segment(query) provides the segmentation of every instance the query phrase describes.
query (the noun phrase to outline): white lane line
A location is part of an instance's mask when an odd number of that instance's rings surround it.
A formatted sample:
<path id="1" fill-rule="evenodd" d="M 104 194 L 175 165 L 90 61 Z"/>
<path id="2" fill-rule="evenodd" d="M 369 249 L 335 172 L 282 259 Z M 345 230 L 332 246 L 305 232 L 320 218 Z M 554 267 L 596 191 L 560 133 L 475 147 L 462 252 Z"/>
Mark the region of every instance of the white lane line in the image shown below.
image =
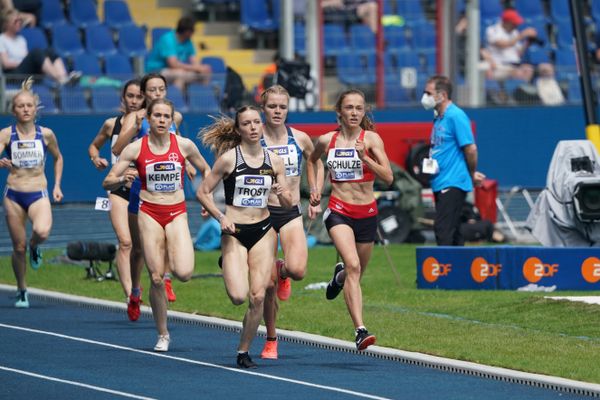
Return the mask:
<path id="1" fill-rule="evenodd" d="M 144 400 L 157 400 L 149 397 L 141 396 L 125 392 L 117 391 L 97 386 L 69 380 L 62 379 L 30 372 L 22 370 L 6 367 L 0 365 L 0 370 L 12 372 L 37 378 L 71 385 L 107 393 L 124 397 L 137 399 Z"/>
<path id="2" fill-rule="evenodd" d="M 251 375 L 268 379 L 292 383 L 304 386 L 326 390 L 351 395 L 358 397 L 377 400 L 393 400 L 388 398 L 331 386 L 327 386 L 303 381 L 266 374 L 235 368 L 179 357 L 172 356 L 167 354 L 141 350 L 129 347 L 77 337 L 46 331 L 0 323 L 0 327 L 61 338 L 79 342 L 91 344 L 137 353 L 174 360 L 207 367 L 225 370 L 236 373 Z"/>

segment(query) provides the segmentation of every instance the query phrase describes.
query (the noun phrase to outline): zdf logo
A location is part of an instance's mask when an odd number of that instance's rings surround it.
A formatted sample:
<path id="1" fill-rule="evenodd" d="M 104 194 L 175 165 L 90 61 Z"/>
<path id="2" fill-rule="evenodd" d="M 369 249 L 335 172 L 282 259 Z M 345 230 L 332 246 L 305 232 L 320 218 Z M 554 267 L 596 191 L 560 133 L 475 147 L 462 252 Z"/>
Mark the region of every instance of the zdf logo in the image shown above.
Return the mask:
<path id="1" fill-rule="evenodd" d="M 553 264 L 543 263 L 539 258 L 535 257 L 529 257 L 523 265 L 523 274 L 526 280 L 531 283 L 536 283 L 545 277 L 553 277 L 558 271 L 559 264 Z"/>
<path id="2" fill-rule="evenodd" d="M 447 276 L 451 270 L 451 264 L 441 264 L 433 257 L 429 257 L 423 262 L 422 271 L 423 276 L 427 282 L 432 283 L 436 281 L 439 277 L 443 276 Z"/>
<path id="3" fill-rule="evenodd" d="M 472 279 L 478 283 L 482 283 L 489 277 L 493 277 L 498 276 L 502 268 L 501 264 L 491 264 L 487 262 L 485 258 L 481 257 L 476 257 L 472 262 L 470 271 L 471 273 Z"/>
<path id="4" fill-rule="evenodd" d="M 583 261 L 581 268 L 581 273 L 584 279 L 589 283 L 597 283 L 600 279 L 600 259 L 593 257 L 588 257 Z"/>

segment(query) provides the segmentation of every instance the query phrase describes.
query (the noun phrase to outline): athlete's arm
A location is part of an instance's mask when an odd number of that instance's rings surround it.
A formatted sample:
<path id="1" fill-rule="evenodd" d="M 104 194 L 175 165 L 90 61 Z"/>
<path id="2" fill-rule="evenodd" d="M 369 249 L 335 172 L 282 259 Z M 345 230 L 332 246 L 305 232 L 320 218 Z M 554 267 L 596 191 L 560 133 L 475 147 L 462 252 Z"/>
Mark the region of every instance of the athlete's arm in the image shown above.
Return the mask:
<path id="1" fill-rule="evenodd" d="M 282 207 L 287 208 L 291 208 L 293 205 L 292 200 L 292 196 L 287 186 L 285 172 L 285 168 L 283 160 L 278 156 L 271 152 L 270 156 L 275 177 L 275 181 L 272 185 L 272 189 L 277 196 Z"/>
<path id="2" fill-rule="evenodd" d="M 196 193 L 198 199 L 207 212 L 220 222 L 222 231 L 228 233 L 235 233 L 235 224 L 230 221 L 227 216 L 222 213 L 215 204 L 212 194 L 218 183 L 233 170 L 235 162 L 235 150 L 229 150 L 221 155 L 215 162 L 211 171 L 205 178 Z"/>
<path id="3" fill-rule="evenodd" d="M 63 199 L 63 194 L 61 188 L 61 183 L 64 165 L 63 157 L 62 157 L 55 134 L 50 129 L 46 128 L 42 128 L 42 133 L 45 140 L 47 144 L 47 148 L 49 152 L 53 157 L 54 161 L 54 180 L 53 197 L 54 201 L 59 202 Z"/>
<path id="4" fill-rule="evenodd" d="M 105 121 L 94 139 L 88 148 L 88 154 L 91 160 L 95 167 L 99 170 L 103 170 L 108 167 L 109 163 L 105 158 L 100 157 L 100 149 L 106 142 L 109 139 L 111 132 L 118 117 L 114 117 L 106 120 Z"/>
<path id="5" fill-rule="evenodd" d="M 104 180 L 102 185 L 105 190 L 115 190 L 124 184 L 133 182 L 137 175 L 137 170 L 129 167 L 130 163 L 137 159 L 141 146 L 141 141 L 137 141 L 127 146 L 122 152 L 117 162 L 113 166 Z"/>
<path id="6" fill-rule="evenodd" d="M 10 140 L 10 128 L 5 128 L 1 130 L 0 131 L 0 156 L 6 148 Z M 6 157 L 2 157 L 4 158 L 0 158 L 0 168 L 11 168 L 12 164 L 11 160 Z"/>
<path id="7" fill-rule="evenodd" d="M 364 134 L 366 139 L 368 133 L 368 144 L 361 141 L 357 141 L 356 148 L 360 159 L 372 170 L 374 174 L 388 186 L 393 183 L 393 175 L 388 157 L 387 156 L 384 149 L 384 144 L 380 137 L 377 133 L 370 131 Z M 365 150 L 367 147 L 369 152 L 373 157 L 367 156 Z"/>
<path id="8" fill-rule="evenodd" d="M 147 110 L 143 109 L 135 112 L 132 112 L 123 117 L 122 126 L 118 139 L 112 148 L 112 153 L 118 157 L 123 150 L 133 139 L 137 134 L 141 125 L 141 122 Z"/>
<path id="9" fill-rule="evenodd" d="M 324 153 L 330 138 L 331 134 L 326 134 L 320 136 L 317 140 L 315 147 L 307 161 L 307 178 L 310 189 L 310 204 L 317 207 L 320 203 L 322 189 L 324 181 L 324 167 L 321 161 L 321 157 Z"/>

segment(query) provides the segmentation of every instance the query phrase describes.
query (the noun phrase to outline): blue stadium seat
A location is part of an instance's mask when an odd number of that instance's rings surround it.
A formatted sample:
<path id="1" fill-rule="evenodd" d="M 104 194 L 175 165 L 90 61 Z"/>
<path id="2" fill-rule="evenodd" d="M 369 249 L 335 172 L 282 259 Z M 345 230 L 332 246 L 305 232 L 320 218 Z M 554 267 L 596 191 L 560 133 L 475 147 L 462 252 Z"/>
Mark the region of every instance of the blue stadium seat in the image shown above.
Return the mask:
<path id="1" fill-rule="evenodd" d="M 536 45 L 531 45 L 527 50 L 524 56 L 524 61 L 528 62 L 534 65 L 537 65 L 541 63 L 549 63 L 551 62 L 549 53 L 547 49 Z"/>
<path id="2" fill-rule="evenodd" d="M 590 11 L 593 18 L 596 23 L 600 23 L 600 0 L 590 0 Z M 564 0 L 567 1 L 569 0 Z"/>
<path id="3" fill-rule="evenodd" d="M 547 49 L 550 48 L 550 43 L 547 26 L 545 21 L 534 21 L 523 24 L 518 30 L 526 29 L 524 28 L 531 27 L 537 30 L 537 38 L 543 41 L 544 43 L 543 47 Z"/>
<path id="4" fill-rule="evenodd" d="M 486 26 L 496 22 L 500 17 L 503 11 L 503 8 L 500 0 L 480 0 L 480 8 L 481 20 Z"/>
<path id="5" fill-rule="evenodd" d="M 339 81 L 347 85 L 360 85 L 375 84 L 375 75 L 368 69 L 368 61 L 361 55 L 350 52 L 345 52 L 338 55 L 336 59 L 336 73 Z"/>
<path id="6" fill-rule="evenodd" d="M 572 73 L 577 71 L 576 63 L 576 57 L 573 49 L 564 48 L 560 48 L 555 51 L 555 66 L 557 72 L 566 73 Z"/>
<path id="7" fill-rule="evenodd" d="M 392 15 L 397 14 L 397 13 L 392 5 L 392 4 L 391 0 L 383 0 L 383 14 L 386 15 Z"/>
<path id="8" fill-rule="evenodd" d="M 144 29 L 134 25 L 125 25 L 119 29 L 118 38 L 119 36 L 118 45 L 119 52 L 130 57 L 143 57 L 147 55 L 148 51 L 145 39 L 146 33 Z"/>
<path id="9" fill-rule="evenodd" d="M 386 26 L 384 29 L 384 39 L 386 43 L 386 49 L 393 52 L 400 51 L 408 50 L 411 46 L 406 34 L 406 31 L 404 27 L 396 26 Z"/>
<path id="10" fill-rule="evenodd" d="M 303 57 L 306 55 L 306 38 L 305 25 L 302 23 L 295 23 L 294 28 L 294 52 L 299 55 Z"/>
<path id="11" fill-rule="evenodd" d="M 431 51 L 436 49 L 436 29 L 434 25 L 426 21 L 423 23 L 417 24 L 412 27 L 412 31 L 413 43 L 414 47 L 418 52 L 422 52 Z"/>
<path id="12" fill-rule="evenodd" d="M 39 48 L 41 49 L 45 49 L 49 48 L 49 44 L 45 33 L 42 28 L 36 27 L 25 27 L 20 32 L 25 38 L 27 42 L 27 46 L 29 51 Z"/>
<path id="13" fill-rule="evenodd" d="M 385 89 L 385 101 L 386 107 L 397 107 L 404 106 L 413 105 L 414 101 L 411 96 L 410 91 L 400 86 L 399 81 L 394 84 L 386 84 Z"/>
<path id="14" fill-rule="evenodd" d="M 567 98 L 569 103 L 574 104 L 580 104 L 582 101 L 581 86 L 580 81 L 578 76 L 571 76 L 568 81 L 568 89 Z"/>
<path id="15" fill-rule="evenodd" d="M 35 84 L 34 83 L 33 90 L 39 97 L 42 108 L 41 110 L 42 114 L 55 114 L 59 112 L 59 109 L 57 108 L 54 96 L 49 87 L 45 85 Z"/>
<path id="16" fill-rule="evenodd" d="M 570 21 L 571 15 L 570 13 L 569 0 L 550 0 L 550 14 L 553 20 L 558 23 L 559 21 L 568 20 Z M 592 8 L 592 16 L 593 14 L 593 6 Z"/>
<path id="17" fill-rule="evenodd" d="M 176 110 L 182 113 L 185 113 L 189 111 L 189 107 L 181 90 L 177 86 L 171 85 L 168 89 L 168 93 L 167 98 L 172 101 L 174 105 Z"/>
<path id="18" fill-rule="evenodd" d="M 526 22 L 546 22 L 547 18 L 544 12 L 543 6 L 540 0 L 515 0 L 515 9 L 519 12 Z"/>
<path id="19" fill-rule="evenodd" d="M 110 28 L 116 30 L 118 30 L 125 26 L 129 26 L 136 25 L 132 19 L 129 7 L 126 1 L 122 0 L 104 0 L 104 24 Z"/>
<path id="20" fill-rule="evenodd" d="M 375 51 L 376 42 L 375 39 L 375 35 L 371 29 L 365 25 L 359 24 L 355 24 L 350 27 L 350 46 L 352 51 L 363 54 L 372 53 Z"/>
<path id="21" fill-rule="evenodd" d="M 152 46 L 154 46 L 163 34 L 164 34 L 172 30 L 172 28 L 164 27 L 154 27 L 151 32 Z"/>
<path id="22" fill-rule="evenodd" d="M 187 89 L 190 111 L 204 113 L 220 113 L 220 107 L 216 97 L 213 86 L 194 83 L 187 86 Z"/>
<path id="23" fill-rule="evenodd" d="M 60 0 L 43 0 L 42 5 L 40 19 L 40 25 L 49 30 L 56 25 L 62 25 L 67 24 L 67 20 L 64 13 Z"/>
<path id="24" fill-rule="evenodd" d="M 211 85 L 218 87 L 218 93 L 222 94 L 225 88 L 225 81 L 226 77 L 227 67 L 224 61 L 221 57 L 213 56 L 202 57 L 201 62 L 202 64 L 206 64 L 211 66 L 212 73 L 211 78 Z"/>
<path id="25" fill-rule="evenodd" d="M 96 112 L 111 113 L 118 112 L 121 106 L 120 94 L 118 90 L 113 87 L 92 87 L 90 101 L 91 99 L 91 106 L 92 110 Z"/>
<path id="26" fill-rule="evenodd" d="M 130 58 L 127 56 L 122 54 L 116 53 L 117 54 L 107 55 L 104 60 L 105 62 L 105 73 L 109 76 L 124 81 L 132 78 L 134 74 L 133 69 Z"/>
<path id="27" fill-rule="evenodd" d="M 105 25 L 96 25 L 94 26 L 90 26 L 85 29 L 85 36 L 86 48 L 88 52 L 102 58 L 108 55 L 118 53 L 110 31 Z"/>
<path id="28" fill-rule="evenodd" d="M 95 55 L 88 53 L 81 53 L 73 56 L 73 66 L 74 70 L 81 71 L 83 75 L 95 76 L 99 76 L 103 75 L 99 61 L 99 60 Z"/>
<path id="29" fill-rule="evenodd" d="M 63 113 L 72 113 L 76 114 L 83 113 L 90 113 L 91 111 L 90 107 L 89 107 L 84 89 L 79 86 L 62 86 L 60 89 L 60 107 Z"/>
<path id="30" fill-rule="evenodd" d="M 241 0 L 240 5 L 240 18 L 242 25 L 243 25 L 253 30 L 261 32 L 275 32 L 278 28 L 278 24 L 277 20 L 269 11 L 267 0 Z"/>
<path id="31" fill-rule="evenodd" d="M 556 28 L 556 40 L 558 48 L 572 48 L 573 46 L 574 34 L 572 29 L 572 25 L 570 20 L 558 20 L 555 26 Z"/>
<path id="32" fill-rule="evenodd" d="M 86 50 L 84 50 L 78 29 L 74 26 L 70 24 L 62 24 L 60 25 L 54 25 L 51 31 L 52 45 L 54 49 L 61 57 L 66 58 L 82 53 Z"/>
<path id="33" fill-rule="evenodd" d="M 324 56 L 330 56 L 335 57 L 341 53 L 349 50 L 349 46 L 344 29 L 341 25 L 337 24 L 324 24 L 323 29 L 323 46 Z"/>
<path id="34" fill-rule="evenodd" d="M 96 26 L 100 24 L 96 9 L 96 5 L 94 0 L 70 0 L 69 11 L 70 20 L 73 24 L 82 29 L 93 26 Z"/>
<path id="35" fill-rule="evenodd" d="M 421 63 L 418 55 L 416 52 L 409 50 L 404 51 L 395 53 L 398 68 L 404 68 L 409 67 L 419 69 L 421 68 Z"/>
<path id="36" fill-rule="evenodd" d="M 397 6 L 397 13 L 404 18 L 407 25 L 410 26 L 421 23 L 426 20 L 425 14 L 421 4 L 421 0 L 403 0 L 396 2 Z"/>

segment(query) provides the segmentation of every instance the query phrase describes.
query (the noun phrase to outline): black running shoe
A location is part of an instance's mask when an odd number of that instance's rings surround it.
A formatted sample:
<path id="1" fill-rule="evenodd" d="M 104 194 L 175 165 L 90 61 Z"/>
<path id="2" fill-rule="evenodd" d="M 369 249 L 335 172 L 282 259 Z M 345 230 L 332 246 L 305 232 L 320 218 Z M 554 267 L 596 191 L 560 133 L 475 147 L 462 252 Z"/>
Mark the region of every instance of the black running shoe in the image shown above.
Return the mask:
<path id="1" fill-rule="evenodd" d="M 343 288 L 343 284 L 341 285 L 337 283 L 336 278 L 337 274 L 343 270 L 344 270 L 344 265 L 341 261 L 335 265 L 334 272 L 332 280 L 328 284 L 326 290 L 326 297 L 329 301 L 335 299 Z"/>
<path id="2" fill-rule="evenodd" d="M 242 368 L 251 369 L 257 368 L 257 364 L 254 363 L 251 359 L 247 351 L 244 353 L 238 353 L 237 358 L 237 363 L 238 367 Z"/>
<path id="3" fill-rule="evenodd" d="M 356 331 L 356 336 L 355 340 L 356 346 L 359 351 L 365 350 L 369 346 L 375 344 L 376 340 L 375 335 L 371 334 L 365 329 L 361 328 Z"/>

